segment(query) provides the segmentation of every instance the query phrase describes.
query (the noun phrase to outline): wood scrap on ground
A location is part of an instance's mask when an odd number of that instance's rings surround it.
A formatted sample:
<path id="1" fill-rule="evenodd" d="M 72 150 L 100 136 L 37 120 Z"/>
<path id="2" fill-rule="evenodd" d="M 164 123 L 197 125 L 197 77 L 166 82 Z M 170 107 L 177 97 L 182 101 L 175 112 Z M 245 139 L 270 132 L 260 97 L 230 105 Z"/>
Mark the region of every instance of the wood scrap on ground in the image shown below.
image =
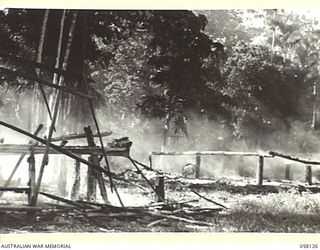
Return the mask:
<path id="1" fill-rule="evenodd" d="M 207 222 L 195 219 L 190 216 L 197 216 L 202 215 L 206 213 L 212 212 L 216 213 L 222 210 L 221 209 L 209 208 L 200 209 L 187 206 L 185 202 L 181 203 L 176 203 L 175 205 L 163 203 L 163 206 L 153 207 L 119 207 L 106 204 L 100 204 L 91 202 L 79 201 L 73 201 L 49 194 L 42 192 L 39 193 L 57 201 L 62 202 L 75 207 L 75 209 L 79 209 L 87 218 L 97 217 L 120 218 L 126 218 L 137 219 L 135 218 L 145 219 L 149 226 L 150 223 L 149 220 L 153 218 L 159 218 L 167 220 L 173 220 L 182 222 L 192 224 L 203 226 L 212 226 L 212 224 Z M 186 205 L 185 209 L 181 208 Z"/>

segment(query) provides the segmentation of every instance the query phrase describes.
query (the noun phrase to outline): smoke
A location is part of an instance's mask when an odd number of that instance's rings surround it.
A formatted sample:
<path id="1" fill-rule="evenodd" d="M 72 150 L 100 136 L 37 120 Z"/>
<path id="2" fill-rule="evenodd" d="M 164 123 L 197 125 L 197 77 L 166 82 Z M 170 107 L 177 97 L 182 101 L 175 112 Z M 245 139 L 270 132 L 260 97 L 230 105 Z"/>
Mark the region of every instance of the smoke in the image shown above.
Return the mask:
<path id="1" fill-rule="evenodd" d="M 320 160 L 320 155 L 316 152 L 320 145 L 320 141 L 316 134 L 306 127 L 306 125 L 298 121 L 291 121 L 289 128 L 282 125 L 284 121 L 272 121 L 276 124 L 280 124 L 277 129 L 271 129 L 267 127 L 262 130 L 252 130 L 244 128 L 246 131 L 245 136 L 240 139 L 236 140 L 233 135 L 233 130 L 222 122 L 209 120 L 203 117 L 191 114 L 187 124 L 189 138 L 170 138 L 164 151 L 171 151 L 175 152 L 184 151 L 216 151 L 257 152 L 266 153 L 270 150 L 279 152 L 307 159 Z M 131 157 L 149 165 L 149 153 L 156 151 L 161 151 L 163 142 L 163 122 L 157 119 L 148 119 L 140 117 L 133 119 L 131 115 L 123 115 L 120 120 L 107 119 L 105 114 L 104 118 L 100 116 L 101 123 L 107 128 L 114 131 L 113 138 L 127 136 L 134 142 L 131 149 Z M 243 157 L 239 156 L 218 156 L 201 156 L 201 166 L 200 177 L 207 178 L 235 177 L 244 176 L 255 178 L 258 161 L 258 157 L 247 156 Z M 304 181 L 305 165 L 276 157 L 277 158 L 265 158 L 264 163 L 264 178 L 272 180 L 282 180 L 286 178 Z M 183 166 L 187 164 L 196 164 L 196 156 L 152 156 L 152 164 L 154 168 L 181 174 Z M 128 161 L 114 157 L 112 160 L 117 169 L 124 169 L 132 167 Z M 318 172 L 318 167 L 314 166 L 314 172 Z M 286 172 L 289 167 L 289 174 Z M 169 132 L 174 135 L 173 131 Z"/>
<path id="2" fill-rule="evenodd" d="M 320 141 L 316 133 L 308 129 L 305 124 L 297 121 L 291 121 L 289 129 L 283 125 L 276 129 L 263 128 L 264 130 L 244 128 L 245 133 L 241 138 L 235 139 L 233 128 L 218 120 L 213 121 L 194 114 L 189 114 L 187 122 L 188 137 L 172 137 L 168 140 L 168 144 L 163 150 L 176 152 L 183 151 L 208 151 L 267 152 L 271 150 L 320 161 L 318 150 L 320 146 Z M 97 115 L 101 132 L 112 131 L 113 135 L 103 138 L 105 146 L 114 139 L 126 136 L 133 142 L 130 152 L 131 157 L 148 165 L 149 161 L 149 153 L 161 151 L 163 147 L 163 120 L 142 117 L 138 114 L 129 114 L 124 112 L 112 113 L 100 109 Z M 200 171 L 200 178 L 235 178 L 246 177 L 255 178 L 258 157 L 224 156 L 201 156 Z M 278 158 L 265 158 L 264 165 L 264 179 L 281 180 L 287 178 L 294 180 L 304 180 L 305 165 Z M 42 189 L 57 189 L 59 177 L 63 165 L 67 166 L 67 185 L 66 190 L 70 193 L 74 179 L 74 161 L 64 156 L 50 155 L 49 164 L 45 169 Z M 27 124 L 30 118 L 31 103 L 30 99 L 24 99 L 17 109 L 5 107 L 0 110 L 1 120 L 8 122 L 29 131 L 31 124 Z M 181 174 L 183 167 L 187 164 L 196 164 L 196 156 L 152 156 L 152 164 L 155 169 Z M 79 124 L 76 117 L 68 116 L 68 125 L 63 130 L 57 125 L 55 136 L 83 131 L 81 128 L 90 125 L 94 134 L 96 130 L 91 114 L 87 114 L 86 120 L 91 120 L 91 124 Z M 19 156 L 0 155 L 0 186 L 4 183 L 10 174 Z M 4 138 L 4 143 L 11 144 L 28 144 L 29 138 L 4 127 L 0 127 L 0 138 Z M 135 169 L 128 159 L 121 157 L 108 157 L 112 171 L 121 172 L 130 169 Z M 27 170 L 28 165 L 25 159 L 12 181 L 20 181 L 20 185 L 27 186 L 28 178 Z M 87 167 L 81 164 L 81 187 L 84 194 Z M 86 139 L 69 141 L 67 145 L 87 145 Z M 41 165 L 42 155 L 36 155 L 37 174 Z M 316 175 L 320 171 L 320 167 L 313 167 L 315 181 L 317 181 Z M 48 126 L 39 134 L 42 138 Z M 283 124 L 283 121 L 274 121 L 274 123 Z M 175 135 L 172 128 L 169 135 Z M 101 145 L 97 139 L 96 144 Z M 291 169 L 288 174 L 287 168 Z"/>

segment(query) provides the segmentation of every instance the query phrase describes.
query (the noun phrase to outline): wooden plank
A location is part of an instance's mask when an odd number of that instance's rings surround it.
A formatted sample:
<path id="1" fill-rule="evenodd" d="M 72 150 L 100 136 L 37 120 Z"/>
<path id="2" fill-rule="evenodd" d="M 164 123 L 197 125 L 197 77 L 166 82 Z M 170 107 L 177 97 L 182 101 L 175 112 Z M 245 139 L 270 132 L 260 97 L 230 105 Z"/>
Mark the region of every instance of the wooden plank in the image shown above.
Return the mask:
<path id="1" fill-rule="evenodd" d="M 66 204 L 74 206 L 80 208 L 91 208 L 93 207 L 86 204 L 84 204 L 74 201 L 73 201 L 60 197 L 44 192 L 39 192 L 39 194 L 47 197 L 51 199 L 56 200 L 60 202 L 66 203 Z"/>
<path id="2" fill-rule="evenodd" d="M 10 205 L 0 205 L 0 211 L 13 211 L 26 212 L 35 211 L 33 212 L 39 211 L 39 212 L 43 210 L 45 208 L 37 207 L 24 206 L 20 206 L 14 205 L 16 206 Z"/>
<path id="3" fill-rule="evenodd" d="M 28 193 L 30 191 L 29 187 L 0 187 L 0 191 L 4 192 L 6 191 L 20 193 Z"/>
<path id="4" fill-rule="evenodd" d="M 235 156 L 239 156 L 237 155 L 244 156 L 254 156 L 273 157 L 272 155 L 266 153 L 248 152 L 243 152 L 225 151 L 185 151 L 183 152 L 153 152 L 150 154 L 155 155 L 160 155 L 175 156 L 182 155 L 180 156 L 197 155 L 216 155 Z"/>
<path id="5" fill-rule="evenodd" d="M 67 151 L 68 151 L 74 154 L 81 155 L 90 155 L 90 154 L 102 156 L 103 154 L 101 147 L 75 146 L 64 146 L 63 148 Z M 24 144 L 19 145 L 15 144 L 0 144 L 0 154 L 9 154 L 13 155 L 18 154 L 28 154 L 29 152 L 30 145 Z M 118 147 L 120 148 L 105 148 L 105 153 L 109 156 L 117 156 L 128 157 L 129 155 L 129 148 L 122 148 Z M 43 154 L 45 153 L 45 149 L 46 147 L 42 145 L 35 145 L 34 148 L 34 154 Z M 52 148 L 49 149 L 49 154 L 60 154 L 62 153 Z"/>
<path id="6" fill-rule="evenodd" d="M 86 137 L 86 135 L 84 134 L 68 134 L 70 135 L 65 135 L 57 137 L 51 139 L 51 142 L 62 141 L 68 140 L 81 139 L 85 139 Z M 102 132 L 101 135 L 101 137 L 105 137 L 113 134 L 111 133 L 113 132 Z M 93 137 L 99 137 L 99 135 L 98 134 L 94 134 Z"/>

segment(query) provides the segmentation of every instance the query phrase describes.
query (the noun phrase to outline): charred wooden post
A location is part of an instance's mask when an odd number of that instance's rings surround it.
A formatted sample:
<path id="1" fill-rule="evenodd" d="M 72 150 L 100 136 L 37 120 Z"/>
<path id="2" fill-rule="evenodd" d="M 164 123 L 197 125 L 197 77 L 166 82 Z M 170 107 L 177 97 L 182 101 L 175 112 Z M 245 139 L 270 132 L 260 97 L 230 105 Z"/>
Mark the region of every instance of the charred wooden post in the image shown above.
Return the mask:
<path id="1" fill-rule="evenodd" d="M 163 202 L 165 199 L 164 181 L 164 177 L 163 176 L 159 176 L 157 177 L 156 178 L 156 183 L 155 187 L 156 193 L 156 202 Z"/>
<path id="2" fill-rule="evenodd" d="M 199 178 L 200 171 L 201 157 L 200 155 L 196 155 L 196 159 L 195 170 L 195 178 Z"/>
<path id="3" fill-rule="evenodd" d="M 94 170 L 94 175 L 98 183 L 99 188 L 101 196 L 106 204 L 110 203 L 109 202 L 108 200 L 107 191 L 105 185 L 104 179 L 103 178 L 102 173 L 95 169 Z M 93 162 L 93 164 L 99 164 L 98 158 L 97 156 Z"/>
<path id="4" fill-rule="evenodd" d="M 32 201 L 34 199 L 35 191 L 36 180 L 35 171 L 35 159 L 34 155 L 33 148 L 31 148 L 30 153 L 30 155 L 27 160 L 29 164 L 29 186 L 28 199 L 28 203 L 31 207 L 32 204 L 33 206 Z"/>
<path id="5" fill-rule="evenodd" d="M 87 201 L 91 201 L 96 199 L 96 189 L 97 183 L 99 184 L 100 192 L 103 199 L 105 203 L 108 203 L 108 200 L 107 193 L 103 178 L 102 173 L 96 169 L 89 167 L 87 172 L 88 176 L 88 181 L 87 186 L 88 184 L 87 197 Z M 85 133 L 87 137 L 88 144 L 91 148 L 96 146 L 94 140 L 93 134 L 90 126 L 84 128 Z M 89 162 L 93 164 L 93 165 L 100 166 L 99 159 L 98 155 L 91 154 L 89 158 Z"/>
<path id="6" fill-rule="evenodd" d="M 80 175 L 80 161 L 75 161 L 75 177 L 72 189 L 71 195 L 71 199 L 73 200 L 77 200 L 79 195 L 80 185 L 81 178 Z"/>
<path id="7" fill-rule="evenodd" d="M 285 174 L 284 179 L 287 180 L 291 180 L 291 173 L 290 172 L 291 164 L 285 164 Z"/>
<path id="8" fill-rule="evenodd" d="M 259 156 L 258 158 L 257 171 L 256 173 L 257 185 L 262 185 L 263 181 L 263 174 L 264 162 L 264 158 L 263 156 Z"/>
<path id="9" fill-rule="evenodd" d="M 305 170 L 305 181 L 310 185 L 312 185 L 312 167 L 310 165 L 306 165 Z"/>

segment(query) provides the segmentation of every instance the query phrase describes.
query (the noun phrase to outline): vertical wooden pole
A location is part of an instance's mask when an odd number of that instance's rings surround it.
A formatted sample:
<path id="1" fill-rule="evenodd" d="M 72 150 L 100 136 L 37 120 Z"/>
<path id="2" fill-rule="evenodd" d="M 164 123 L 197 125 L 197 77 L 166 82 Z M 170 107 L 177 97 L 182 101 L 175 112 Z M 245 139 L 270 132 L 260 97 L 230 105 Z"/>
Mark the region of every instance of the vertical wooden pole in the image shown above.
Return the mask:
<path id="1" fill-rule="evenodd" d="M 54 107 L 53 118 L 51 123 L 50 126 L 48 134 L 46 148 L 43 157 L 38 176 L 35 193 L 33 200 L 31 201 L 32 205 L 36 205 L 39 192 L 40 192 L 40 188 L 43 175 L 45 166 L 48 165 L 49 157 L 48 159 L 49 151 L 49 144 L 51 140 L 55 126 L 55 124 L 57 117 L 62 96 L 61 95 L 61 91 L 57 92 L 56 102 Z M 72 18 L 69 32 L 65 51 L 64 60 L 62 67 L 63 70 L 66 70 L 72 43 L 74 32 L 77 16 L 77 11 L 75 11 Z M 64 76 L 62 75 L 59 80 L 58 86 L 62 86 L 64 81 Z"/>
<path id="2" fill-rule="evenodd" d="M 87 201 L 91 202 L 95 202 L 96 200 L 96 191 L 97 181 L 94 174 L 94 169 L 92 167 L 88 166 L 87 175 Z M 90 158 L 88 159 L 90 163 L 93 163 L 92 157 L 88 157 Z"/>
<path id="3" fill-rule="evenodd" d="M 200 155 L 196 155 L 196 159 L 195 170 L 195 178 L 199 178 L 200 171 L 201 157 Z"/>
<path id="4" fill-rule="evenodd" d="M 34 150 L 32 146 L 30 150 L 30 155 L 27 160 L 29 164 L 29 190 L 28 199 L 28 203 L 31 207 L 32 204 L 33 206 L 32 201 L 34 199 L 35 191 L 36 180 L 35 171 L 35 165 Z"/>
<path id="5" fill-rule="evenodd" d="M 96 188 L 98 182 L 99 186 L 99 187 L 101 195 L 105 203 L 108 203 L 107 191 L 106 190 L 105 184 L 103 178 L 102 173 L 93 168 L 89 166 L 88 167 L 88 180 L 87 184 L 88 184 L 87 196 L 87 200 L 92 202 L 92 201 L 96 199 Z M 84 128 L 85 133 L 87 138 L 88 144 L 91 148 L 96 146 L 94 140 L 91 128 L 90 126 Z M 89 156 L 89 161 L 93 164 L 100 167 L 99 158 L 97 155 L 91 154 L 90 158 Z"/>
<path id="6" fill-rule="evenodd" d="M 156 202 L 161 202 L 165 200 L 165 196 L 164 183 L 164 177 L 162 176 L 158 176 L 160 177 L 156 177 L 156 184 L 155 188 L 156 192 Z"/>
<path id="7" fill-rule="evenodd" d="M 305 181 L 310 185 L 312 185 L 312 167 L 310 165 L 306 165 L 305 170 Z"/>
<path id="8" fill-rule="evenodd" d="M 9 177 L 4 185 L 4 187 L 8 187 L 9 186 L 11 181 L 13 177 L 20 165 L 24 158 L 24 157 L 28 154 L 25 153 L 21 154 L 14 168 Z M 37 129 L 34 133 L 35 136 L 37 136 L 40 132 L 43 127 L 43 124 L 40 124 Z M 31 140 L 30 139 L 29 144 L 33 144 L 35 143 Z M 2 196 L 3 192 L 0 192 L 0 197 Z"/>
<path id="9" fill-rule="evenodd" d="M 80 174 L 80 161 L 75 161 L 75 176 L 74 183 L 72 188 L 71 197 L 72 200 L 77 200 L 79 196 L 80 184 L 81 179 Z"/>
<path id="10" fill-rule="evenodd" d="M 244 161 L 243 156 L 239 156 L 238 167 L 238 173 L 240 177 L 245 176 L 244 165 Z"/>
<path id="11" fill-rule="evenodd" d="M 291 180 L 290 172 L 291 164 L 285 164 L 285 174 L 284 179 L 287 180 Z"/>
<path id="12" fill-rule="evenodd" d="M 64 197 L 67 196 L 68 193 L 67 188 L 67 174 L 68 176 L 67 168 L 65 160 L 65 157 L 61 156 L 58 157 L 60 158 L 56 159 L 59 161 L 59 165 L 56 167 L 59 167 L 59 171 L 58 186 L 59 194 Z"/>
<path id="13" fill-rule="evenodd" d="M 256 177 L 257 181 L 257 185 L 262 185 L 263 181 L 263 174 L 264 162 L 264 158 L 263 156 L 259 156 L 258 161 L 257 168 Z"/>
<path id="14" fill-rule="evenodd" d="M 98 183 L 99 188 L 102 199 L 103 197 L 104 203 L 108 204 L 109 203 L 108 199 L 107 192 L 105 185 L 105 184 L 102 173 L 99 171 L 95 169 L 94 170 L 94 175 Z M 93 158 L 93 164 L 97 165 L 95 166 L 100 166 L 98 157 L 94 157 L 96 158 Z"/>
<path id="15" fill-rule="evenodd" d="M 149 156 L 149 167 L 152 169 L 153 168 L 152 163 L 152 153 L 150 153 Z"/>

